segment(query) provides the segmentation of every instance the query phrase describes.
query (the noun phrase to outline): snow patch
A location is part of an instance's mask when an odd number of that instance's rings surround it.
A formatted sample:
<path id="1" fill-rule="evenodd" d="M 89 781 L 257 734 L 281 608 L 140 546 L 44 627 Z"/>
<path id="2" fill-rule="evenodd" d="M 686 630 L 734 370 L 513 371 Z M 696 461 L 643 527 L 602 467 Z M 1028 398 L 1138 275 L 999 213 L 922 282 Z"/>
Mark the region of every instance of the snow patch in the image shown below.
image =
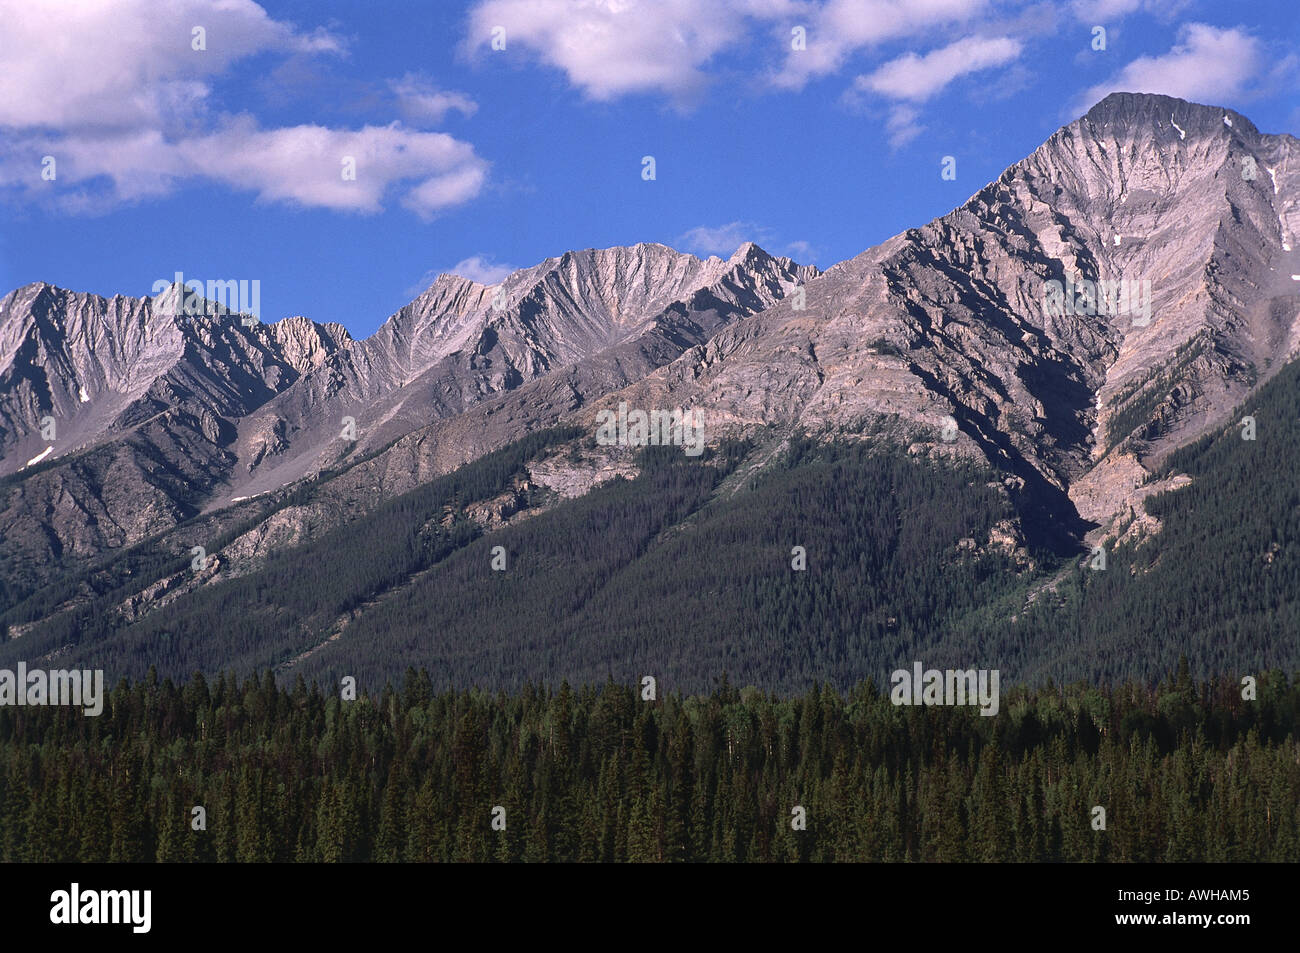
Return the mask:
<path id="1" fill-rule="evenodd" d="M 89 402 L 89 396 L 85 390 L 84 386 L 79 386 L 79 394 L 78 394 L 80 402 L 83 403 Z"/>
<path id="2" fill-rule="evenodd" d="M 261 491 L 261 492 L 243 496 L 234 497 L 230 499 L 231 503 L 243 501 L 256 498 L 272 491 L 269 490 Z M 287 483 L 282 485 L 288 485 Z"/>
<path id="3" fill-rule="evenodd" d="M 1223 118 L 1223 121 L 1226 126 L 1231 127 L 1233 125 L 1230 118 L 1226 114 Z"/>
<path id="4" fill-rule="evenodd" d="M 1173 120 L 1173 116 L 1171 113 L 1171 125 L 1178 131 L 1180 135 L 1180 139 L 1185 139 L 1186 134 L 1184 130 Z"/>
<path id="5" fill-rule="evenodd" d="M 53 452 L 53 446 L 48 446 L 45 450 L 38 455 L 27 462 L 26 466 L 32 466 L 42 461 Z"/>
<path id="6" fill-rule="evenodd" d="M 1288 240 L 1288 233 L 1286 225 L 1280 213 L 1278 216 L 1279 229 L 1282 239 L 1282 250 L 1289 252 L 1292 250 L 1291 246 Z M 1274 168 L 1266 168 L 1272 182 L 1274 194 L 1277 195 L 1279 190 Z"/>

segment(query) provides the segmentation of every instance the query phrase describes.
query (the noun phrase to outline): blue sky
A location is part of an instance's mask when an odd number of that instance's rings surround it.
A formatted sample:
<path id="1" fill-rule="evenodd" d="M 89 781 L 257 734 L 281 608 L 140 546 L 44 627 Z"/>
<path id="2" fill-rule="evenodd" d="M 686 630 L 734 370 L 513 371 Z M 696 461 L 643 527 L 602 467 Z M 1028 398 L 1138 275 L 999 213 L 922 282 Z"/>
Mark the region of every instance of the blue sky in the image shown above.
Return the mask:
<path id="1" fill-rule="evenodd" d="M 318 0 L 126 0 L 92 5 L 0 0 L 0 294 L 35 279 L 94 293 L 144 295 L 179 270 L 188 278 L 259 280 L 264 321 L 301 313 L 365 336 L 445 270 L 486 281 L 570 249 L 656 241 L 693 253 L 729 255 L 744 239 L 823 268 L 953 208 L 1109 90 L 1160 92 L 1237 109 L 1265 132 L 1300 133 L 1300 8 L 1294 1 L 1090 0 L 1050 3 L 979 0 L 377 0 L 329 3 Z M 956 157 L 956 181 L 940 178 L 941 161 Z M 643 179 L 643 156 L 655 157 L 655 180 Z M 504 28 L 504 49 L 491 48 L 495 29 Z M 356 178 L 343 178 L 348 156 L 355 160 Z"/>

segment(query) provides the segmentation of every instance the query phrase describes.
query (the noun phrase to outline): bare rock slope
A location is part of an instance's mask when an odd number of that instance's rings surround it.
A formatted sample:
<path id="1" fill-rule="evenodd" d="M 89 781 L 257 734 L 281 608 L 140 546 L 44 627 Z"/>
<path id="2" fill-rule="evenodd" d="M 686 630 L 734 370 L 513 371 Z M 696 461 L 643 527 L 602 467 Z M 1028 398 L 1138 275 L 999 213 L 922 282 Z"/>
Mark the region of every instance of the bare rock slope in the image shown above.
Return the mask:
<path id="1" fill-rule="evenodd" d="M 165 532 L 187 519 L 324 474 L 329 490 L 301 514 L 284 510 L 246 539 L 296 541 L 541 427 L 574 423 L 593 433 L 596 412 L 624 402 L 642 409 L 698 408 L 711 441 L 728 435 L 886 431 L 921 455 L 965 454 L 1003 469 L 1027 522 L 1018 532 L 1073 544 L 1091 528 L 1134 519 L 1162 456 L 1213 426 L 1297 353 L 1300 342 L 1300 141 L 1262 133 L 1236 112 L 1155 95 L 1113 94 L 951 212 L 820 273 L 747 244 L 729 259 L 701 259 L 654 244 L 566 253 L 487 286 L 446 274 L 363 342 L 301 318 L 248 328 L 228 317 L 178 320 L 159 315 L 150 299 L 98 298 L 31 284 L 0 300 L 0 475 L 0 555 L 5 575 L 35 586 L 42 571 Z M 595 486 L 595 473 L 565 475 L 564 486 Z M 626 464 L 601 455 L 599 473 L 626 472 Z M 47 416 L 59 424 L 56 442 L 40 438 Z M 940 436 L 951 417 L 956 440 Z"/>

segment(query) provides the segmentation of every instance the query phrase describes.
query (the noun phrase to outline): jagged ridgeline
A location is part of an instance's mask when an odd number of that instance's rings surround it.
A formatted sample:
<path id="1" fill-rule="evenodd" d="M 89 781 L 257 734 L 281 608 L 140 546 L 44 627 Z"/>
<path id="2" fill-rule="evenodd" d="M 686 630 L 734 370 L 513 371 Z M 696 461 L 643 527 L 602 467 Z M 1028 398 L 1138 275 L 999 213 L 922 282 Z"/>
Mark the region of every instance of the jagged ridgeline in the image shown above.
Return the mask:
<path id="1" fill-rule="evenodd" d="M 265 325 L 206 314 L 179 319 L 165 297 L 106 299 L 34 282 L 0 300 L 0 660 L 96 665 L 113 677 L 261 669 L 376 685 L 414 663 L 450 687 L 658 677 L 679 690 L 704 690 L 721 670 L 770 690 L 802 690 L 817 679 L 845 686 L 912 665 L 1001 670 L 1006 681 L 1155 679 L 1185 653 L 1196 676 L 1298 667 L 1295 430 L 1300 141 L 1260 131 L 1236 112 L 1161 96 L 1113 93 L 951 212 L 822 271 L 744 244 L 728 259 L 694 257 L 657 244 L 566 252 L 489 285 L 445 274 L 363 341 L 300 316 Z M 594 421 L 624 404 L 638 413 L 690 408 L 705 419 L 706 455 L 602 445 Z M 1254 416 L 1253 441 L 1236 431 L 1242 415 Z M 1093 546 L 1105 550 L 1106 569 L 1090 569 Z"/>
<path id="2" fill-rule="evenodd" d="M 822 688 L 785 699 L 723 683 L 705 697 L 667 694 L 650 703 L 628 685 L 494 693 L 435 693 L 427 673 L 407 673 L 399 689 L 344 702 L 296 683 L 289 691 L 269 678 L 139 682 L 117 687 L 99 719 L 68 709 L 0 709 L 0 861 L 196 861 L 1070 861 L 1074 862 L 1289 861 L 1300 859 L 1300 689 L 1278 672 L 1260 676 L 1258 700 L 1244 704 L 1232 679 L 1196 685 L 1184 669 L 1157 689 L 1012 691 L 1003 714 L 986 719 L 967 709 L 898 708 L 870 685 L 843 696 Z"/>

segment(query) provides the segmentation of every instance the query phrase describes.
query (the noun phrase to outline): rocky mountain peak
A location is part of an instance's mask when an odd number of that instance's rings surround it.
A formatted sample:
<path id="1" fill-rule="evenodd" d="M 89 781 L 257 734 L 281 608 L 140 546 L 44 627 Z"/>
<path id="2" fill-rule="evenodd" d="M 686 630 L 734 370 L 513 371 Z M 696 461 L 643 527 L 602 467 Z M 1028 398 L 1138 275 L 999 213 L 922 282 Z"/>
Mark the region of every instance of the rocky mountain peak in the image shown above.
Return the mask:
<path id="1" fill-rule="evenodd" d="M 1145 132 L 1157 128 L 1172 129 L 1190 135 L 1222 135 L 1234 131 L 1240 134 L 1259 135 L 1259 131 L 1250 120 L 1233 110 L 1221 107 L 1192 103 L 1173 97 L 1159 94 L 1116 92 L 1108 95 L 1091 108 L 1078 122 L 1101 128 L 1107 127 Z"/>
<path id="2" fill-rule="evenodd" d="M 745 241 L 737 249 L 728 259 L 728 264 L 733 264 L 773 258 L 754 241 Z"/>
<path id="3" fill-rule="evenodd" d="M 1265 135 L 1234 111 L 1143 94 L 1112 94 L 950 213 L 892 238 L 823 273 L 745 242 L 727 258 L 700 258 L 657 243 L 569 251 L 514 272 L 492 287 L 446 273 L 363 341 L 300 317 L 249 327 L 228 317 L 165 320 L 157 299 L 97 298 L 34 282 L 0 299 L 0 461 L 10 471 L 47 449 L 34 434 L 53 407 L 61 439 L 42 468 L 72 448 L 105 444 L 136 460 L 147 482 L 158 459 L 180 473 L 187 506 L 220 506 L 232 498 L 268 492 L 314 472 L 357 465 L 386 492 L 400 491 L 543 426 L 586 421 L 605 403 L 706 408 L 712 440 L 731 431 L 830 433 L 882 422 L 919 454 L 982 456 L 1071 533 L 1129 507 L 1161 454 L 1196 437 L 1298 352 L 1296 232 L 1300 232 L 1300 142 L 1289 136 Z M 83 492 L 68 482 L 50 488 L 82 502 Z M 937 438 L 950 419 L 958 424 L 954 441 Z"/>

